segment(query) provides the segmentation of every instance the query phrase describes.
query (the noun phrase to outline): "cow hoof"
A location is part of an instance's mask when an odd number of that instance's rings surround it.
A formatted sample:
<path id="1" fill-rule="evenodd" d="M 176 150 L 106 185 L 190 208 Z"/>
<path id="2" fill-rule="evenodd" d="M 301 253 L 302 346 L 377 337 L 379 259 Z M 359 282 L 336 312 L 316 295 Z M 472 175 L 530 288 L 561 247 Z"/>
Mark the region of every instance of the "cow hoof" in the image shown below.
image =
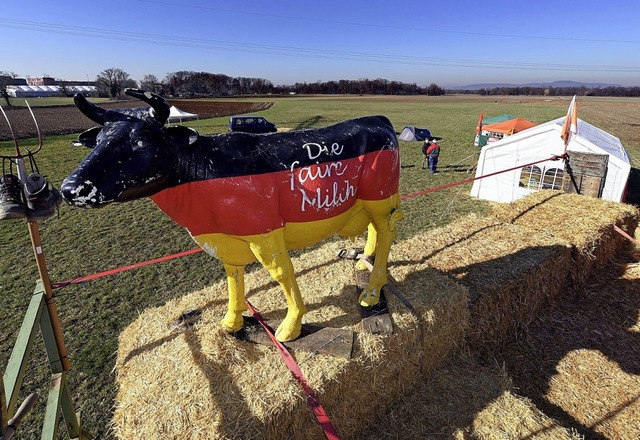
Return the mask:
<path id="1" fill-rule="evenodd" d="M 238 331 L 242 329 L 244 322 L 243 318 L 241 314 L 227 313 L 223 319 L 220 324 L 223 329 L 229 333 L 233 333 Z"/>
<path id="2" fill-rule="evenodd" d="M 370 266 L 371 261 L 373 260 L 371 256 L 365 256 L 365 259 L 360 259 L 356 264 L 356 270 L 368 271 Z M 366 259 L 367 262 L 364 261 Z"/>
<path id="3" fill-rule="evenodd" d="M 373 289 L 370 293 L 368 289 L 366 289 L 359 295 L 359 300 L 360 306 L 367 308 L 372 307 L 378 304 L 380 300 L 380 296 L 378 293 L 378 289 Z"/>
<path id="4" fill-rule="evenodd" d="M 300 336 L 302 327 L 301 323 L 295 323 L 291 326 L 286 324 L 286 320 L 277 328 L 275 335 L 276 339 L 281 342 L 288 342 L 292 341 L 296 339 Z"/>

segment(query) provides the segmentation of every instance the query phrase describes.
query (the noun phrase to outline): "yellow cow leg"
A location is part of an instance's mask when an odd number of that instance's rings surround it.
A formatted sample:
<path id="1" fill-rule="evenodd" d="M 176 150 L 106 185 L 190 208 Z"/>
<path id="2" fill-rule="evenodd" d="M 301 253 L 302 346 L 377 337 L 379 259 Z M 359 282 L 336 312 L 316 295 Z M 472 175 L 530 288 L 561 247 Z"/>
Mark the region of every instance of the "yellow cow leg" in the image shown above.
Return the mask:
<path id="1" fill-rule="evenodd" d="M 247 306 L 245 300 L 244 276 L 245 266 L 239 265 L 224 264 L 224 268 L 226 273 L 229 299 L 228 300 L 228 309 L 221 323 L 222 328 L 229 332 L 233 332 L 241 330 L 243 326 L 243 321 L 242 312 L 247 310 Z"/>
<path id="2" fill-rule="evenodd" d="M 252 251 L 256 257 L 269 272 L 273 279 L 278 282 L 285 294 L 288 308 L 286 317 L 277 330 L 275 336 L 279 341 L 284 342 L 296 339 L 301 334 L 302 318 L 307 310 L 303 302 L 295 276 L 294 269 L 286 247 L 284 229 L 282 228 L 268 234 L 256 237 L 249 244 Z"/>
<path id="3" fill-rule="evenodd" d="M 377 242 L 377 233 L 376 229 L 374 225 L 370 223 L 368 226 L 367 238 L 363 253 L 367 257 L 374 257 L 376 252 Z M 367 270 L 367 267 L 360 260 L 356 265 L 357 270 Z"/>
<path id="4" fill-rule="evenodd" d="M 370 307 L 378 304 L 382 287 L 388 283 L 387 274 L 388 257 L 390 252 L 391 246 L 397 235 L 396 222 L 404 218 L 404 214 L 400 208 L 398 196 L 396 195 L 384 202 L 387 203 L 375 202 L 369 202 L 367 208 L 371 213 L 376 234 L 375 259 L 368 286 L 360 295 L 359 300 L 362 307 Z"/>

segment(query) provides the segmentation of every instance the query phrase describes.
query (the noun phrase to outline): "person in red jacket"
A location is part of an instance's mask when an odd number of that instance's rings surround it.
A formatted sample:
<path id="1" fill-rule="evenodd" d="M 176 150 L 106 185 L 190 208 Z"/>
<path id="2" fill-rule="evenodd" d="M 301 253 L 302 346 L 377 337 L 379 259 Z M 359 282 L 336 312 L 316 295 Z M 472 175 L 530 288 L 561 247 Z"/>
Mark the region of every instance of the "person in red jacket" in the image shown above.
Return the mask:
<path id="1" fill-rule="evenodd" d="M 425 154 L 425 158 L 428 162 L 429 168 L 429 173 L 437 173 L 437 167 L 438 159 L 440 151 L 440 146 L 436 141 L 442 138 L 431 137 L 431 136 L 426 139 L 423 148 L 423 153 Z M 424 161 L 423 163 L 423 170 L 424 168 Z"/>

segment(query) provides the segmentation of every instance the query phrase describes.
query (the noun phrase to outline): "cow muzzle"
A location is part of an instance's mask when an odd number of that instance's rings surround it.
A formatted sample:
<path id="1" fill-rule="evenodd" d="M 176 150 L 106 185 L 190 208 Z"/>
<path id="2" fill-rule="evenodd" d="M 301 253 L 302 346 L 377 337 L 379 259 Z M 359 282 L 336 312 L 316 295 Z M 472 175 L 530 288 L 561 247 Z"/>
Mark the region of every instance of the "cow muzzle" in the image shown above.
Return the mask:
<path id="1" fill-rule="evenodd" d="M 62 195 L 66 202 L 72 205 L 80 207 L 98 207 L 110 202 L 91 181 L 86 180 L 81 182 L 68 178 L 62 181 L 60 189 Z"/>

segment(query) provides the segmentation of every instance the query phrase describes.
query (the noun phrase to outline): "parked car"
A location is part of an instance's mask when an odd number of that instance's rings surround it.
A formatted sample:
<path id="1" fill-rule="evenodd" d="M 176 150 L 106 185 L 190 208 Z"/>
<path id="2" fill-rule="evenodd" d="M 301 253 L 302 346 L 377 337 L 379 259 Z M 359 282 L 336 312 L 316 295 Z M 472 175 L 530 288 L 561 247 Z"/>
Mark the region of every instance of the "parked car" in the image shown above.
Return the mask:
<path id="1" fill-rule="evenodd" d="M 263 117 L 259 116 L 231 116 L 229 119 L 228 131 L 231 132 L 264 133 L 276 132 L 277 128 L 276 125 L 270 122 Z"/>

